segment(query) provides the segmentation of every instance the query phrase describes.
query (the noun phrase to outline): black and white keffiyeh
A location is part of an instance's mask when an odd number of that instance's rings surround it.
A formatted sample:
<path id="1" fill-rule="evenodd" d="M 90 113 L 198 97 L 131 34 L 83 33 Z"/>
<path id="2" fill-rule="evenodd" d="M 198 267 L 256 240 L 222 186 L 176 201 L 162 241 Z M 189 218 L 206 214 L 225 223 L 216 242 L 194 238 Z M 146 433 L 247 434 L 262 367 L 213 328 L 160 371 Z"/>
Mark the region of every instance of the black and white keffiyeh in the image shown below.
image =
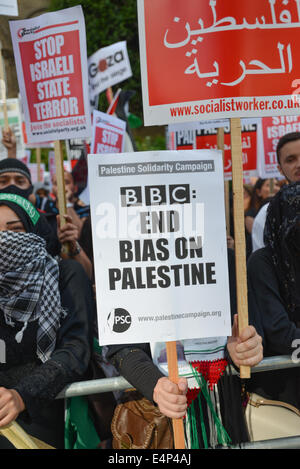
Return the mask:
<path id="1" fill-rule="evenodd" d="M 46 251 L 46 243 L 42 238 L 32 233 L 18 233 L 10 231 L 1 231 L 0 236 L 0 309 L 4 314 L 6 325 L 14 326 L 15 321 L 24 322 L 24 327 L 16 335 L 17 342 L 21 342 L 23 334 L 28 322 L 38 320 L 37 345 L 37 356 L 43 362 L 48 360 L 55 347 L 57 331 L 60 325 L 60 321 L 66 314 L 61 305 L 58 279 L 59 275 L 58 264 Z"/>

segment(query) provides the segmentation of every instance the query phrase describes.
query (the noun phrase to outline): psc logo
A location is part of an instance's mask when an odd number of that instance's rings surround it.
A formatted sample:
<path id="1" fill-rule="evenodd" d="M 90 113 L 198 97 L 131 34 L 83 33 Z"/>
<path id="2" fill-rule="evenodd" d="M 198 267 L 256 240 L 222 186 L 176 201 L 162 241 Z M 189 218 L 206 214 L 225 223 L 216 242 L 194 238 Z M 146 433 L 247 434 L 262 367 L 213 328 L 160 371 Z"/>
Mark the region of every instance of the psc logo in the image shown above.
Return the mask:
<path id="1" fill-rule="evenodd" d="M 128 330 L 131 325 L 132 320 L 131 316 L 129 312 L 122 308 L 116 308 L 111 311 L 108 316 L 107 321 L 108 324 L 111 331 L 118 333 L 122 333 Z"/>
<path id="2" fill-rule="evenodd" d="M 89 66 L 89 74 L 91 78 L 94 78 L 97 74 L 99 72 L 103 72 L 107 70 L 110 67 L 123 61 L 124 59 L 124 55 L 122 50 L 120 50 L 111 55 L 107 56 L 106 58 L 102 59 L 97 63 L 99 64 L 92 62 Z"/>

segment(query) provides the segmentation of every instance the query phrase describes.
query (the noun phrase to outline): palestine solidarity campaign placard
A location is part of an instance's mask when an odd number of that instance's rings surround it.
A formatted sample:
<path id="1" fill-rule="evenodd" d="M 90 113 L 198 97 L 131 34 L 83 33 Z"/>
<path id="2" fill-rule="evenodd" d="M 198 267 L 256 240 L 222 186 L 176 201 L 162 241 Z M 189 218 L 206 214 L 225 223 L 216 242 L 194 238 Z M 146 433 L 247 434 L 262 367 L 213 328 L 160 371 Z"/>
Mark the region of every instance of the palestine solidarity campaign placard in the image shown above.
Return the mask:
<path id="1" fill-rule="evenodd" d="M 195 150 L 176 152 L 172 151 L 90 155 L 88 161 L 93 240 L 100 345 L 157 341 L 163 342 L 193 338 L 230 335 L 231 328 L 226 236 L 224 209 L 224 191 L 222 155 L 220 151 Z"/>

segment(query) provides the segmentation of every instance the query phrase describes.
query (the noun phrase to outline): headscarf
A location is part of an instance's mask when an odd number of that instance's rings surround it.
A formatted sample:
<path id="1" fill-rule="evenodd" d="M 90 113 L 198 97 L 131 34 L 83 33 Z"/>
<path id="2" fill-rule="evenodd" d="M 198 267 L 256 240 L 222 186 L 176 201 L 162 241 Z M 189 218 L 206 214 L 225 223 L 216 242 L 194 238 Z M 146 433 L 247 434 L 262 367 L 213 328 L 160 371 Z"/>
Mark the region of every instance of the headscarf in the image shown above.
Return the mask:
<path id="1" fill-rule="evenodd" d="M 29 321 L 38 321 L 37 340 L 37 356 L 43 362 L 48 360 L 55 348 L 57 331 L 60 326 L 60 321 L 66 314 L 61 305 L 58 280 L 59 276 L 58 263 L 47 253 L 45 240 L 35 234 L 34 229 L 38 221 L 39 214 L 33 205 L 25 199 L 8 194 L 4 195 L 9 198 L 17 197 L 18 203 L 3 199 L 4 194 L 0 194 L 0 205 L 5 204 L 11 208 L 20 216 L 27 233 L 16 233 L 12 231 L 0 231 L 0 308 L 3 312 L 6 324 L 14 327 L 16 321 L 23 322 L 24 326 L 15 336 L 16 342 L 21 342 L 25 330 Z"/>
<path id="2" fill-rule="evenodd" d="M 0 174 L 12 172 L 21 174 L 27 178 L 30 184 L 30 186 L 26 189 L 22 189 L 14 185 L 10 185 L 2 189 L 0 189 L 0 193 L 8 193 L 17 194 L 27 199 L 33 191 L 33 187 L 31 178 L 31 174 L 29 169 L 22 161 L 15 158 L 6 158 L 0 161 Z"/>
<path id="3" fill-rule="evenodd" d="M 46 247 L 49 254 L 56 257 L 60 250 L 60 246 L 52 228 L 43 214 L 39 213 L 31 202 L 17 193 L 5 193 L 0 191 L 0 206 L 5 205 L 11 208 L 20 218 L 25 228 L 26 232 L 34 233 L 42 238 L 46 241 Z M 34 213 L 34 224 L 30 214 Z"/>
<path id="4" fill-rule="evenodd" d="M 275 267 L 279 282 L 282 295 L 290 318 L 295 321 L 300 321 L 300 220 L 300 181 L 283 186 L 281 189 L 274 197 L 269 204 L 264 233 L 264 239 L 265 245 L 271 249 L 272 255 L 272 260 Z"/>

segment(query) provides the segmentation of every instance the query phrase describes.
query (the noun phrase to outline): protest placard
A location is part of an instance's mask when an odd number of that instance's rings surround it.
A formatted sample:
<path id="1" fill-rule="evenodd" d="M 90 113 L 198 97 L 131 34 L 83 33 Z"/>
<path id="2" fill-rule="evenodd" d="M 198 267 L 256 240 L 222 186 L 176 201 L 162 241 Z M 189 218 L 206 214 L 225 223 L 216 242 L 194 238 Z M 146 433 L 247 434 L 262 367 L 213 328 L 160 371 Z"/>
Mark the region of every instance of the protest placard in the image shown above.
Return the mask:
<path id="1" fill-rule="evenodd" d="M 222 119 L 224 120 L 191 122 L 184 124 L 173 124 L 168 126 L 168 148 L 176 150 L 189 149 L 217 149 L 217 134 L 218 128 L 224 128 L 224 176 L 225 180 L 232 180 L 232 174 L 231 147 L 230 124 L 229 119 Z M 246 178 L 258 176 L 257 163 L 257 129 L 261 122 L 261 118 L 242 119 L 242 148 L 243 170 L 243 177 Z"/>
<path id="2" fill-rule="evenodd" d="M 18 16 L 18 5 L 17 0 L 0 0 L 0 17 L 1 15 L 12 16 Z"/>
<path id="3" fill-rule="evenodd" d="M 195 150 L 194 152 L 146 152 L 119 154 L 112 164 L 112 155 L 89 155 L 88 159 L 91 206 L 96 286 L 99 321 L 99 339 L 101 345 L 155 341 L 171 341 L 197 337 L 226 336 L 231 332 L 225 217 L 220 217 L 220 207 L 224 207 L 224 191 L 220 190 L 223 184 L 222 156 L 220 151 Z"/>
<path id="4" fill-rule="evenodd" d="M 87 70 L 86 40 L 84 19 L 81 6 L 77 6 L 69 9 L 44 14 L 40 16 L 26 20 L 11 21 L 10 26 L 19 85 L 24 112 L 28 141 L 32 143 L 38 142 L 61 140 L 68 138 L 75 138 L 91 137 L 91 124 L 88 89 L 85 85 L 88 81 Z"/>
<path id="5" fill-rule="evenodd" d="M 45 164 L 43 163 L 29 163 L 28 166 L 29 169 L 31 174 L 31 178 L 33 183 L 39 182 L 44 180 L 45 170 Z"/>
<path id="6" fill-rule="evenodd" d="M 61 140 L 76 138 L 91 137 L 91 119 L 88 88 L 86 84 L 88 80 L 85 23 L 81 5 L 70 8 L 45 14 L 27 20 L 11 21 L 10 26 L 20 91 L 22 99 L 27 134 L 29 143 L 39 143 L 49 141 L 54 141 L 57 183 L 58 190 L 57 194 L 61 228 L 66 224 L 66 200 L 64 180 L 63 155 L 61 144 Z M 69 249 L 67 243 L 62 249 L 67 253 Z"/>
<path id="7" fill-rule="evenodd" d="M 144 117 L 145 125 L 160 125 L 170 123 L 229 117 L 253 117 L 259 114 L 266 116 L 296 114 L 300 108 L 296 81 L 300 75 L 300 65 L 297 59 L 297 51 L 299 47 L 300 9 L 299 2 L 279 2 L 264 0 L 252 0 L 251 4 L 237 0 L 209 1 L 188 0 L 184 2 L 169 0 L 138 0 L 138 9 Z"/>
<path id="8" fill-rule="evenodd" d="M 6 99 L 7 121 L 8 125 L 12 131 L 16 140 L 16 155 L 18 159 L 24 156 L 26 151 L 25 148 L 22 131 L 22 125 L 20 108 L 19 104 L 19 100 L 16 98 Z M 2 105 L 3 103 L 0 99 L 0 140 L 2 140 L 2 129 L 5 128 L 5 124 L 4 115 L 2 111 L 3 109 Z M 7 158 L 7 152 L 6 148 L 2 145 L 0 145 L 0 159 Z"/>
<path id="9" fill-rule="evenodd" d="M 258 170 L 260 178 L 280 178 L 282 177 L 278 169 L 276 149 L 279 139 L 284 135 L 291 132 L 300 132 L 300 116 L 278 116 L 274 117 L 263 117 L 261 121 L 261 126 L 258 130 Z"/>
<path id="10" fill-rule="evenodd" d="M 91 99 L 102 92 L 116 84 L 117 84 L 131 77 L 132 73 L 128 54 L 126 41 L 121 41 L 114 44 L 104 47 L 100 49 L 88 58 L 88 71 L 90 90 L 90 95 Z"/>
<path id="11" fill-rule="evenodd" d="M 95 110 L 93 113 L 93 133 L 91 147 L 91 152 L 96 154 L 97 153 L 120 153 L 124 151 L 124 146 L 126 126 L 126 122 L 114 116 Z"/>

